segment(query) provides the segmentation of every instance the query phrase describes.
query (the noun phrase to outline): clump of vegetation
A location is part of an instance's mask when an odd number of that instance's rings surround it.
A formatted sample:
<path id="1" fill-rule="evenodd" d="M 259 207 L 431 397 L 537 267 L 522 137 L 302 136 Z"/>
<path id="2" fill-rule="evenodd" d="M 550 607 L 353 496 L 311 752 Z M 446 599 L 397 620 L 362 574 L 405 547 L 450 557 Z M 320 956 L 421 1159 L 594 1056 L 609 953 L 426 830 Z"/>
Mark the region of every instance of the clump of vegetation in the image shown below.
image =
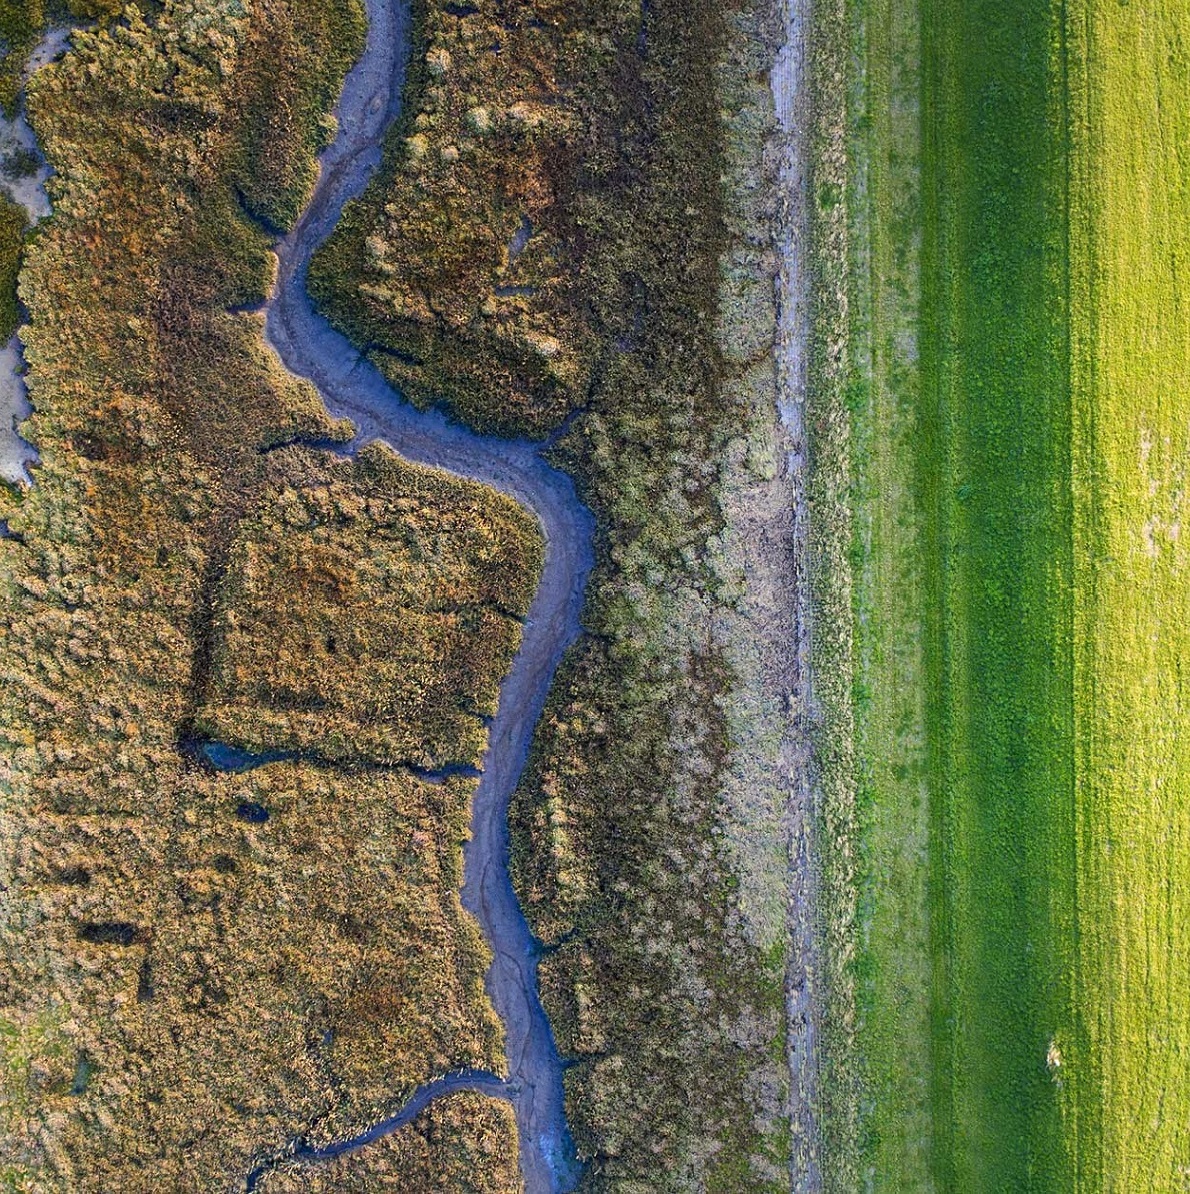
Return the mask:
<path id="1" fill-rule="evenodd" d="M 37 152 L 22 146 L 15 149 L 0 160 L 0 172 L 11 179 L 17 179 L 30 177 L 37 173 L 40 165 L 40 160 Z"/>
<path id="2" fill-rule="evenodd" d="M 457 897 L 474 780 L 423 783 L 341 743 L 337 761 L 277 760 L 241 773 L 215 773 L 187 748 L 207 704 L 231 612 L 247 592 L 285 592 L 261 567 L 292 567 L 304 598 L 317 592 L 315 568 L 267 535 L 301 535 L 334 586 L 366 526 L 394 536 L 388 559 L 438 541 L 454 546 L 453 591 L 487 599 L 500 579 L 502 601 L 515 607 L 532 588 L 538 542 L 526 518 L 478 489 L 399 465 L 379 449 L 354 464 L 277 443 L 349 435 L 262 346 L 260 317 L 239 309 L 264 297 L 272 272 L 269 241 L 236 193 L 252 194 L 254 127 L 273 106 L 294 116 L 293 139 L 259 168 L 297 193 L 321 138 L 334 73 L 280 74 L 273 95 L 261 96 L 259 56 L 302 28 L 314 57 L 343 66 L 358 44 L 360 6 L 178 0 L 74 37 L 74 50 L 34 78 L 28 106 L 51 164 L 54 215 L 29 248 L 21 278 L 33 416 L 29 434 L 41 453 L 36 485 L 2 501 L 13 535 L 0 540 L 0 743 L 4 950 L 0 976 L 0 1026 L 6 1058 L 0 1169 L 67 1189 L 115 1189 L 147 1171 L 163 1189 L 228 1188 L 300 1132 L 340 1136 L 388 1114 L 426 1078 L 464 1066 L 501 1067 L 502 1035 L 482 989 L 488 953 Z M 398 578 L 380 569 L 351 577 L 358 591 L 390 592 Z M 281 607 L 295 636 L 307 633 L 292 602 Z M 345 521 L 316 529 L 315 515 L 334 508 Z M 256 572 L 236 571 L 253 550 Z M 429 563 L 416 575 L 432 588 Z"/>
<path id="3" fill-rule="evenodd" d="M 27 218 L 25 208 L 0 192 L 0 342 L 7 342 L 19 324 L 19 308 L 17 300 L 17 279 L 22 258 Z"/>
<path id="4" fill-rule="evenodd" d="M 516 503 L 480 485 L 402 462 L 384 447 L 372 446 L 353 461 L 332 461 L 298 448 L 272 454 L 269 483 L 251 515 L 242 520 L 230 551 L 213 626 L 214 644 L 209 690 L 196 724 L 201 732 L 259 750 L 284 748 L 325 758 L 405 762 L 432 769 L 478 762 L 486 741 L 485 720 L 496 712 L 499 685 L 521 640 L 519 620 L 527 613 L 541 568 L 541 539 L 536 523 Z"/>
<path id="5" fill-rule="evenodd" d="M 723 194 L 727 132 L 748 145 L 757 171 L 767 100 L 742 102 L 724 77 L 763 78 L 766 28 L 751 4 L 653 2 L 503 5 L 504 28 L 494 29 L 495 4 L 430 2 L 419 6 L 420 48 L 407 92 L 405 121 L 391 142 L 381 174 L 316 261 L 312 284 L 323 307 L 417 402 L 441 398 L 479 427 L 539 432 L 582 407 L 556 457 L 573 473 L 599 521 L 597 566 L 588 591 L 588 630 L 557 678 L 512 815 L 516 883 L 535 933 L 556 945 L 539 967 L 544 998 L 567 1068 L 568 1112 L 592 1190 L 634 1181 L 654 1190 L 787 1189 L 789 1143 L 784 1103 L 784 947 L 757 944 L 733 852 L 737 827 L 723 798 L 740 684 L 727 662 L 723 628 L 739 598 L 739 581 L 720 558 L 727 468 L 760 405 L 772 420 L 771 301 L 742 317 L 719 302 L 729 273 L 772 295 L 762 209 L 726 218 Z"/>
<path id="6" fill-rule="evenodd" d="M 9 118 L 16 113 L 21 85 L 22 72 L 28 55 L 37 43 L 46 24 L 46 10 L 43 0 L 0 0 L 0 99 L 0 107 Z"/>
<path id="7" fill-rule="evenodd" d="M 334 121 L 330 113 L 346 70 L 363 49 L 365 22 L 360 1 L 337 4 L 268 4 L 268 20 L 253 22 L 240 79 L 246 116 L 243 139 L 229 171 L 238 199 L 255 219 L 274 229 L 288 228 L 296 219 L 316 176 L 316 155 L 333 139 Z"/>
<path id="8" fill-rule="evenodd" d="M 95 20 L 114 19 L 122 13 L 128 0 L 68 0 L 68 9 L 72 17 Z M 138 5 L 142 10 L 151 6 L 153 0 L 147 0 L 147 3 L 139 3 Z M 136 4 L 137 0 L 131 0 Z"/>
<path id="9" fill-rule="evenodd" d="M 457 1190 L 475 1194 L 520 1194 L 523 1187 L 519 1168 L 515 1119 L 510 1104 L 465 1091 L 435 1100 L 411 1123 L 362 1150 L 328 1162 L 290 1163 L 265 1177 L 259 1188 L 269 1194 L 365 1194 L 382 1186 L 411 1191 Z"/>

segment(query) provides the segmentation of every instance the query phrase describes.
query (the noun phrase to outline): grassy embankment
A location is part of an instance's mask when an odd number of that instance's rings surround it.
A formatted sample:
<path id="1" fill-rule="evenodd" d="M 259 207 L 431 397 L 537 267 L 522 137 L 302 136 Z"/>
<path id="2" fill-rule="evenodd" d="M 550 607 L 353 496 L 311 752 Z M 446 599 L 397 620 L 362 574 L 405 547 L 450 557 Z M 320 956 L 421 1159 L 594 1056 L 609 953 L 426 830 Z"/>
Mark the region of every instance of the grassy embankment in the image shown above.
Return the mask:
<path id="1" fill-rule="evenodd" d="M 454 613 L 524 612 L 540 547 L 537 530 L 513 504 L 373 452 L 355 464 L 299 447 L 263 452 L 283 440 L 342 436 L 309 389 L 286 375 L 261 345 L 259 304 L 271 279 L 270 239 L 247 212 L 283 223 L 302 204 L 328 127 L 323 117 L 364 32 L 359 6 L 185 0 L 97 32 L 76 34 L 74 51 L 35 78 L 30 113 L 52 164 L 55 214 L 33 242 L 21 280 L 34 415 L 27 428 L 42 457 L 33 488 L 4 493 L 0 702 L 4 931 L 0 981 L 2 1177 L 13 1188 L 133 1188 L 145 1173 L 162 1189 L 231 1187 L 258 1157 L 316 1123 L 315 1136 L 360 1128 L 430 1076 L 461 1065 L 500 1065 L 501 1034 L 481 989 L 487 949 L 457 902 L 472 780 L 429 785 L 377 762 L 406 756 L 410 739 L 432 738 L 445 757 L 474 757 L 476 734 L 442 718 L 447 692 L 385 710 L 386 739 L 349 742 L 376 711 L 376 696 L 357 676 L 394 673 L 391 618 L 373 612 L 399 593 L 404 613 L 448 653 L 464 649 Z M 240 774 L 211 774 L 181 748 L 206 714 L 220 734 L 253 746 L 274 727 L 309 757 Z M 321 644 L 331 682 L 260 654 L 266 624 Z M 482 706 L 515 645 L 505 632 L 467 699 Z M 486 1128 L 515 1156 L 511 1126 L 498 1115 Z M 405 556 L 442 559 L 445 571 L 407 569 Z M 235 662 L 236 630 L 262 632 Z M 389 550 L 350 555 L 366 541 Z"/>
<path id="2" fill-rule="evenodd" d="M 1077 834 L 1071 845 L 1079 883 L 1075 1030 L 1061 1040 L 1064 1108 L 1079 1189 L 1181 1191 L 1190 1178 L 1190 947 L 1185 930 L 1190 911 L 1190 750 L 1185 662 L 1190 658 L 1190 576 L 1186 519 L 1190 436 L 1190 292 L 1187 288 L 1190 212 L 1188 21 L 1185 6 L 1170 0 L 1119 3 L 1088 0 L 1069 16 L 1072 150 L 1071 223 L 1073 454 L 1076 567 L 1075 657 Z"/>
<path id="3" fill-rule="evenodd" d="M 562 1052 L 577 1061 L 567 1072 L 569 1114 L 593 1188 L 785 1189 L 788 1140 L 783 1108 L 783 894 L 778 877 L 757 896 L 746 851 L 781 854 L 781 795 L 756 782 L 734 805 L 723 797 L 743 701 L 723 640 L 746 590 L 743 559 L 726 533 L 728 475 L 773 476 L 772 446 L 758 428 L 772 413 L 772 297 L 763 192 L 754 186 L 767 119 L 763 39 L 751 6 L 684 2 L 626 3 L 419 4 L 419 43 L 402 125 L 390 142 L 382 175 L 313 264 L 312 288 L 326 309 L 416 401 L 442 399 L 475 425 L 539 433 L 580 410 L 559 454 L 599 518 L 598 558 L 585 615 L 590 632 L 567 660 L 552 695 L 513 815 L 517 883 L 535 932 L 557 946 L 541 962 L 542 991 Z M 736 138 L 739 160 L 727 160 L 728 136 Z M 725 212 L 724 186 L 739 187 Z"/>
<path id="4" fill-rule="evenodd" d="M 844 136 L 849 158 L 837 193 L 848 200 L 847 253 L 819 284 L 847 276 L 848 360 L 832 394 L 818 390 L 822 398 L 845 410 L 849 424 L 847 468 L 853 517 L 849 544 L 840 545 L 853 588 L 840 614 L 854 626 L 853 655 L 847 668 L 855 738 L 854 789 L 857 808 L 859 898 L 855 926 L 864 945 L 851 976 L 858 1011 L 854 1038 L 832 1042 L 851 1056 L 827 1059 L 832 1069 L 847 1064 L 848 1100 L 827 1112 L 828 1169 L 848 1189 L 866 1172 L 876 1190 L 931 1189 L 931 970 L 929 896 L 930 789 L 927 780 L 925 651 L 926 579 L 917 470 L 922 418 L 919 361 L 921 194 L 921 33 L 918 6 L 872 0 L 849 10 L 849 25 L 837 27 L 834 55 L 853 53 Z M 867 1104 L 861 1117 L 856 1096 L 861 1089 Z M 828 570 L 819 584 L 839 583 Z"/>
<path id="5" fill-rule="evenodd" d="M 844 395 L 852 413 L 854 686 L 861 863 L 858 1054 L 866 1108 L 859 1121 L 859 1167 L 882 1189 L 1061 1189 L 1069 1180 L 1069 1159 L 1060 1116 L 1061 1089 L 1046 1065 L 1049 1046 L 1067 1021 L 1074 938 L 1070 435 L 1066 300 L 1065 99 L 1059 11 L 1041 6 L 966 6 L 943 0 L 909 11 L 876 2 L 857 10 L 852 32 L 863 68 L 852 96 L 850 382 Z"/>

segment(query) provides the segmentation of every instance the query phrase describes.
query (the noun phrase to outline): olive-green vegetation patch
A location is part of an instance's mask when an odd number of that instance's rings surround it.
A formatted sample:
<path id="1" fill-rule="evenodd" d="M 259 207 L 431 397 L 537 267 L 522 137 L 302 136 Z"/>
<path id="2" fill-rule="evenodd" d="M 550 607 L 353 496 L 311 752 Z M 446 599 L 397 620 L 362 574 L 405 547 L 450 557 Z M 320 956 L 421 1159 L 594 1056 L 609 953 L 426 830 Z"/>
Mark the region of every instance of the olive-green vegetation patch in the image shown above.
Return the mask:
<path id="1" fill-rule="evenodd" d="M 76 35 L 67 57 L 39 72 L 30 87 L 31 116 L 52 165 L 55 211 L 29 246 L 21 279 L 39 468 L 35 484 L 5 510 L 14 535 L 0 539 L 0 875 L 5 890 L 0 978 L 0 1174 L 36 1174 L 36 1188 L 104 1191 L 151 1184 L 166 1190 L 227 1189 L 301 1132 L 354 1133 L 390 1111 L 427 1077 L 463 1066 L 499 1067 L 503 1041 L 481 985 L 489 955 L 458 897 L 473 780 L 425 784 L 398 770 L 280 761 L 240 774 L 214 774 L 183 750 L 210 675 L 212 623 L 241 519 L 262 545 L 261 511 L 274 510 L 276 534 L 290 534 L 275 501 L 288 490 L 308 520 L 323 507 L 308 491 L 322 469 L 322 490 L 358 513 L 371 500 L 391 528 L 391 461 L 336 462 L 298 451 L 261 452 L 281 438 L 343 436 L 309 387 L 288 376 L 260 341 L 260 318 L 226 310 L 263 297 L 273 269 L 268 239 L 239 203 L 254 108 L 249 102 L 272 21 L 345 36 L 337 16 L 312 17 L 320 5 L 183 0 Z M 302 115 L 294 178 L 310 178 L 321 125 L 307 86 L 328 98 L 335 80 L 277 73 L 279 101 Z M 418 511 L 459 492 L 428 475 L 416 484 Z M 326 47 L 341 65 L 359 42 Z M 471 488 L 469 509 L 487 508 Z"/>
<path id="2" fill-rule="evenodd" d="M 46 7 L 42 0 L 0 0 L 0 106 L 9 117 L 16 113 L 22 73 L 27 57 L 38 41 L 46 22 Z"/>
<path id="3" fill-rule="evenodd" d="M 241 524 L 231 547 L 214 624 L 214 649 L 209 691 L 198 718 L 198 729 L 213 737 L 258 749 L 289 749 L 326 758 L 406 762 L 429 768 L 476 763 L 486 741 L 485 719 L 496 712 L 499 685 L 521 640 L 520 619 L 526 614 L 540 574 L 543 544 L 538 526 L 514 501 L 480 485 L 404 462 L 378 444 L 350 462 L 290 449 L 274 454 L 272 477 L 254 510 Z"/>
<path id="4" fill-rule="evenodd" d="M 19 312 L 17 300 L 17 278 L 22 258 L 27 217 L 24 208 L 4 194 L 0 194 L 0 342 L 7 342 L 19 323 Z"/>
<path id="5" fill-rule="evenodd" d="M 336 123 L 330 114 L 344 74 L 363 48 L 366 21 L 361 0 L 344 0 L 336 4 L 287 3 L 282 0 L 257 0 L 269 16 L 253 23 L 245 68 L 241 75 L 247 119 L 240 161 L 234 171 L 234 182 L 243 205 L 255 217 L 272 228 L 287 228 L 296 220 L 317 174 L 316 154 L 332 140 Z"/>
<path id="6" fill-rule="evenodd" d="M 267 1194 L 363 1194 L 382 1188 L 406 1191 L 464 1191 L 468 1194 L 520 1194 L 523 1188 L 519 1167 L 515 1118 L 510 1104 L 465 1091 L 436 1099 L 409 1124 L 360 1150 L 327 1163 L 290 1163 L 267 1176 L 258 1187 Z"/>
<path id="7" fill-rule="evenodd" d="M 68 10 L 72 16 L 88 19 L 116 18 L 125 8 L 126 0 L 68 0 Z M 153 0 L 131 0 L 143 9 L 152 5 Z"/>

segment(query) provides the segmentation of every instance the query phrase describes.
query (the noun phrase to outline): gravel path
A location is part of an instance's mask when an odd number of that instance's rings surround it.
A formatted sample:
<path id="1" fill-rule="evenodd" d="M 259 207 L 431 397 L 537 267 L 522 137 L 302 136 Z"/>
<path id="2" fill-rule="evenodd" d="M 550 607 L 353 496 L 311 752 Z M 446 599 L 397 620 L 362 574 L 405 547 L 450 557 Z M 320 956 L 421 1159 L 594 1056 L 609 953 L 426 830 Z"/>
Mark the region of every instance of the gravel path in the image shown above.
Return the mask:
<path id="1" fill-rule="evenodd" d="M 815 918 L 815 807 L 810 743 L 815 715 L 811 671 L 812 587 L 806 564 L 809 557 L 809 462 L 806 439 L 806 410 L 810 332 L 810 237 L 808 193 L 810 165 L 810 93 L 808 36 L 811 25 L 811 0 L 776 0 L 785 39 L 770 74 L 779 131 L 777 182 L 781 215 L 776 235 L 780 257 L 776 354 L 779 386 L 778 409 L 791 446 L 786 466 L 794 494 L 794 556 L 796 565 L 794 673 L 791 677 L 794 795 L 789 813 L 791 860 L 788 927 L 791 958 L 786 978 L 786 994 L 792 1130 L 791 1187 L 794 1194 L 817 1194 L 823 1188 L 821 1146 L 816 1110 L 818 1088 L 817 961 L 818 948 Z"/>

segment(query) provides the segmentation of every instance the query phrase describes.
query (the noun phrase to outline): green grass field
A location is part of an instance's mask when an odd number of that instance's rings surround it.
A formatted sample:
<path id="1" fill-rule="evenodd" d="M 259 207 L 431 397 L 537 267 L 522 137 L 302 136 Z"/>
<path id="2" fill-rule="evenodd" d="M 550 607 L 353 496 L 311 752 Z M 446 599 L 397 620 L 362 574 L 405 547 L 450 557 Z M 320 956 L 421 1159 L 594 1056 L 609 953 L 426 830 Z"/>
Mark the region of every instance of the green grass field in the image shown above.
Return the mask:
<path id="1" fill-rule="evenodd" d="M 1190 743 L 1186 737 L 1186 661 L 1190 656 L 1190 558 L 1181 528 L 1190 460 L 1190 295 L 1185 284 L 1190 241 L 1190 63 L 1190 15 L 1179 0 L 1146 0 L 1123 6 L 1113 0 L 1089 0 L 1070 21 L 1072 163 L 1071 228 L 1074 447 L 1077 833 L 1077 1003 L 1065 1104 L 1080 1189 L 1180 1192 L 1190 1187 Z"/>
<path id="2" fill-rule="evenodd" d="M 1045 1061 L 1066 1005 L 1071 895 L 1071 778 L 1069 418 L 1065 313 L 1064 109 L 1055 48 L 1057 10 L 1024 3 L 994 6 L 928 0 L 915 10 L 873 0 L 852 28 L 864 74 L 853 103 L 851 386 L 854 459 L 857 782 L 862 819 L 858 1046 L 866 1089 L 860 1162 L 877 1188 L 983 1190 L 1061 1187 L 1066 1163 L 1058 1095 Z"/>
<path id="3" fill-rule="evenodd" d="M 1056 50 L 1058 8 L 1028 3 L 968 5 L 949 0 L 924 3 L 922 369 L 918 461 L 926 565 L 927 759 L 931 804 L 930 916 L 933 955 L 933 1177 L 941 1189 L 1063 1189 L 1065 1160 L 1056 1086 L 1046 1068 L 1047 1050 L 1064 1014 L 1070 938 L 1071 754 L 1069 420 L 1065 310 L 1064 112 Z"/>
<path id="4" fill-rule="evenodd" d="M 1185 1190 L 1190 1184 L 1190 949 L 1183 943 L 1190 857 L 1181 661 L 1187 657 L 1190 603 L 1180 519 L 1190 450 L 1190 326 L 1182 277 L 1190 243 L 1186 10 L 1173 3 L 975 4 L 930 0 L 908 7 L 872 0 L 852 9 L 850 332 L 856 740 L 861 859 L 857 1041 L 864 1083 L 859 1164 L 871 1188 L 887 1190 Z"/>

